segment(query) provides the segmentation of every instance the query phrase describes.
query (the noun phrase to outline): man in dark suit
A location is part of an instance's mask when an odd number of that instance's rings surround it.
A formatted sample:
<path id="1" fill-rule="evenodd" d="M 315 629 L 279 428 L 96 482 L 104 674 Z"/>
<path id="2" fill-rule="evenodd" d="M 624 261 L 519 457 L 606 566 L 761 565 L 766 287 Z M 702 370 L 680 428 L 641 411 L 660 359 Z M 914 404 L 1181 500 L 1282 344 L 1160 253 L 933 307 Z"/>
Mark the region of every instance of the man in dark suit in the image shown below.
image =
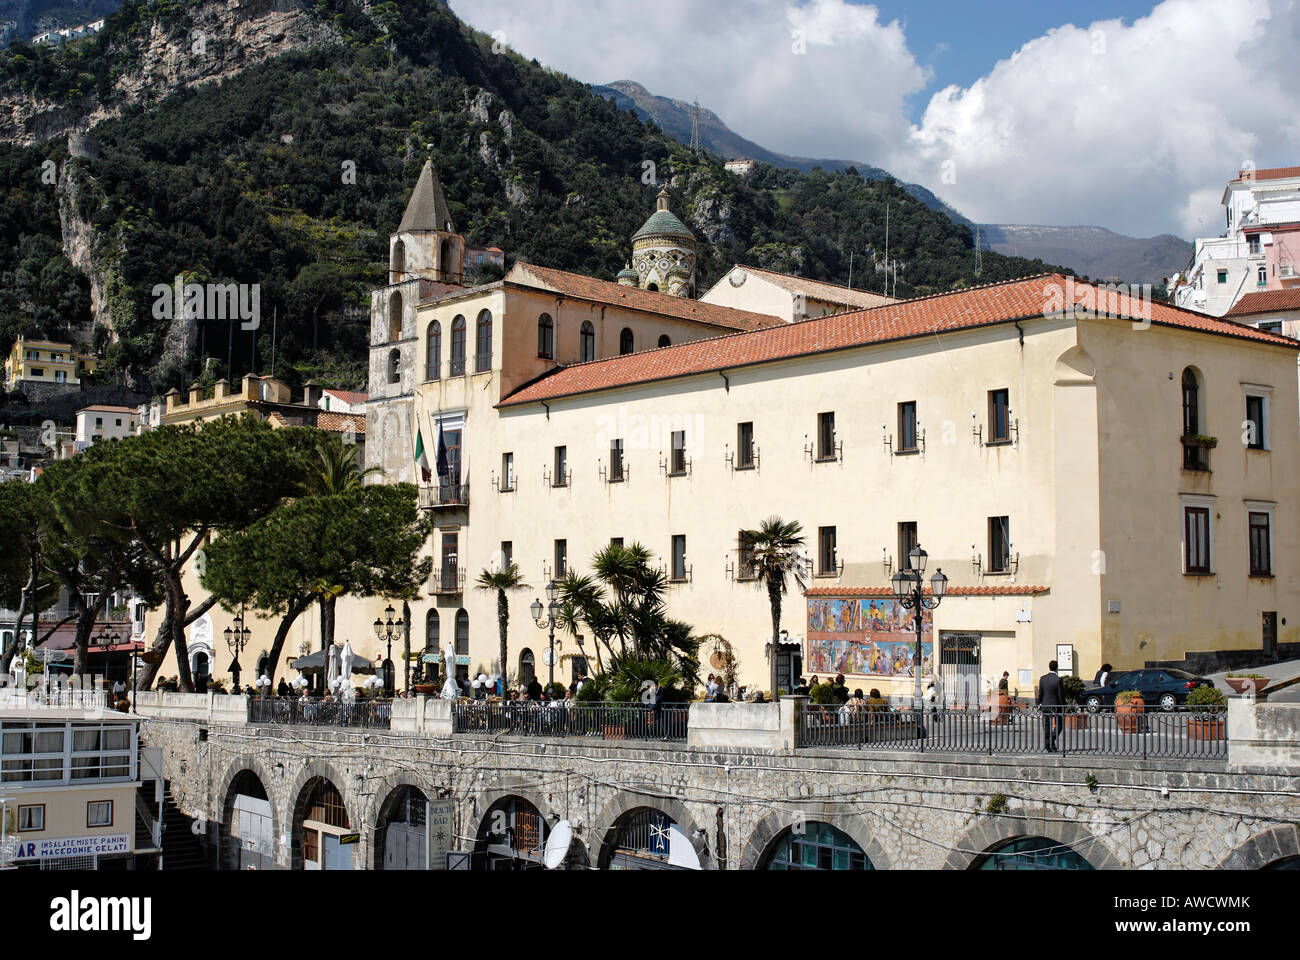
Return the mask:
<path id="1" fill-rule="evenodd" d="M 1045 749 L 1050 752 L 1057 751 L 1057 742 L 1062 723 L 1062 715 L 1065 704 L 1062 680 L 1058 674 L 1058 661 L 1052 660 L 1049 664 L 1049 672 L 1042 676 L 1039 681 L 1036 702 L 1042 712 L 1044 725 Z"/>

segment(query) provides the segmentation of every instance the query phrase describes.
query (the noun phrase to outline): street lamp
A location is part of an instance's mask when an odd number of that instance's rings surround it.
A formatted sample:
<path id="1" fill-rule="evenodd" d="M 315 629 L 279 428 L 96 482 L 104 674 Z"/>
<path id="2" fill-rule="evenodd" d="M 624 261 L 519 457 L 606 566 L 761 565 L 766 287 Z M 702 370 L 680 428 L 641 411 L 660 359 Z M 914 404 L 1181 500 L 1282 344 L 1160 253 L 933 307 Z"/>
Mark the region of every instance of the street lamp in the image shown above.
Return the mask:
<path id="1" fill-rule="evenodd" d="M 533 619 L 539 628 L 549 630 L 548 683 L 548 695 L 551 686 L 554 682 L 555 640 L 554 632 L 560 608 L 556 600 L 557 589 L 554 579 L 547 583 L 545 590 L 548 602 L 546 609 L 547 616 L 543 618 L 543 606 L 540 599 L 535 599 L 530 608 Z"/>
<path id="2" fill-rule="evenodd" d="M 903 608 L 915 611 L 916 648 L 914 658 L 914 693 L 916 710 L 922 708 L 923 693 L 921 672 L 922 666 L 922 624 L 924 611 L 936 609 L 945 595 L 948 579 L 940 567 L 931 578 L 931 598 L 926 598 L 923 589 L 923 577 L 928 555 L 918 544 L 908 555 L 910 569 L 896 571 L 891 580 L 894 598 Z"/>
<path id="3" fill-rule="evenodd" d="M 99 634 L 91 638 L 89 642 L 94 645 L 106 648 L 106 652 L 121 642 L 121 636 L 117 631 L 104 626 Z M 105 682 L 107 684 L 107 660 L 105 660 L 104 672 Z"/>
<path id="4" fill-rule="evenodd" d="M 239 681 L 241 669 L 238 658 L 251 639 L 251 629 L 245 627 L 242 610 L 234 619 L 233 627 L 227 627 L 223 632 L 228 647 L 231 651 L 234 658 L 230 667 L 230 671 L 232 679 L 232 693 L 237 694 L 241 691 Z"/>
<path id="5" fill-rule="evenodd" d="M 376 619 L 373 624 L 377 639 L 387 644 L 387 651 L 384 669 L 384 684 L 385 696 L 391 699 L 394 695 L 394 672 L 391 665 L 391 649 L 393 640 L 398 636 L 396 628 L 400 625 L 393 620 L 395 610 L 390 603 L 384 610 L 386 620 Z"/>

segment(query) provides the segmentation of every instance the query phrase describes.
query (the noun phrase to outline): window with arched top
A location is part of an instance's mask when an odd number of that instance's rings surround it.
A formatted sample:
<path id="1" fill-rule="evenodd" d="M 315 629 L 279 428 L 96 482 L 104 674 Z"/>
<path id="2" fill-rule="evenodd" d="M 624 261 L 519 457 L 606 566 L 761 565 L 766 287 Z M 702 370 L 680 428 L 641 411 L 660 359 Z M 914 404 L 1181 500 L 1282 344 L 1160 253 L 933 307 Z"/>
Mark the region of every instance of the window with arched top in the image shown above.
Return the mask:
<path id="1" fill-rule="evenodd" d="M 589 321 L 584 321 L 580 329 L 580 362 L 587 362 L 595 359 L 595 332 L 593 324 Z"/>
<path id="2" fill-rule="evenodd" d="M 394 384 L 399 384 L 401 379 L 400 362 L 400 353 L 398 349 L 394 348 L 389 352 L 388 369 L 388 375 L 389 383 Z"/>
<path id="3" fill-rule="evenodd" d="M 440 378 L 441 356 L 441 330 L 439 321 L 435 320 L 427 326 L 426 360 L 426 381 L 435 381 Z"/>
<path id="4" fill-rule="evenodd" d="M 671 338 L 666 334 L 662 334 L 658 339 L 657 347 L 661 348 L 671 346 Z"/>
<path id="5" fill-rule="evenodd" d="M 548 313 L 541 313 L 538 322 L 538 358 L 551 360 L 555 358 L 554 343 L 554 321 Z"/>
<path id="6" fill-rule="evenodd" d="M 492 327 L 493 319 L 490 311 L 484 309 L 478 315 L 476 327 L 476 372 L 486 372 L 491 369 L 492 357 Z"/>
<path id="7" fill-rule="evenodd" d="M 797 830 L 786 829 L 770 847 L 765 859 L 764 869 L 776 871 L 828 871 L 843 870 L 862 871 L 875 869 L 870 859 L 855 840 L 834 826 L 820 821 L 809 821 Z"/>
<path id="8" fill-rule="evenodd" d="M 451 330 L 450 376 L 458 376 L 464 374 L 465 370 L 466 338 L 466 321 L 463 315 L 457 315 L 453 320 Z"/>
<path id="9" fill-rule="evenodd" d="M 389 333 L 388 338 L 389 342 L 395 342 L 402 339 L 402 325 L 403 305 L 401 293 L 394 293 L 390 300 L 389 309 Z"/>
<path id="10" fill-rule="evenodd" d="M 454 260 L 454 247 L 450 239 L 444 238 L 440 244 L 439 261 L 438 267 L 440 279 L 447 282 L 458 282 L 460 278 L 456 272 Z"/>
<path id="11" fill-rule="evenodd" d="M 431 608 L 426 615 L 426 634 L 425 649 L 429 651 L 440 651 L 440 617 L 437 609 Z"/>
<path id="12" fill-rule="evenodd" d="M 525 648 L 520 652 L 519 663 L 519 681 L 523 686 L 527 686 L 536 676 L 534 653 L 529 648 Z"/>
<path id="13" fill-rule="evenodd" d="M 455 648 L 458 656 L 469 656 L 469 614 L 465 609 L 459 609 L 456 615 L 455 626 Z"/>
<path id="14" fill-rule="evenodd" d="M 399 239 L 392 246 L 390 258 L 390 282 L 396 283 L 401 281 L 405 272 L 406 247 L 403 241 Z"/>
<path id="15" fill-rule="evenodd" d="M 1195 470 L 1209 470 L 1209 442 L 1200 437 L 1206 425 L 1203 413 L 1205 399 L 1200 377 L 1192 367 L 1184 368 L 1181 381 L 1183 442 L 1184 454 L 1184 469 Z"/>
<path id="16" fill-rule="evenodd" d="M 657 283 L 652 282 L 648 285 L 646 289 L 651 292 L 659 292 L 659 287 Z"/>
<path id="17" fill-rule="evenodd" d="M 633 333 L 630 328 L 624 327 L 620 334 L 620 355 L 626 355 L 634 352 L 634 338 Z"/>

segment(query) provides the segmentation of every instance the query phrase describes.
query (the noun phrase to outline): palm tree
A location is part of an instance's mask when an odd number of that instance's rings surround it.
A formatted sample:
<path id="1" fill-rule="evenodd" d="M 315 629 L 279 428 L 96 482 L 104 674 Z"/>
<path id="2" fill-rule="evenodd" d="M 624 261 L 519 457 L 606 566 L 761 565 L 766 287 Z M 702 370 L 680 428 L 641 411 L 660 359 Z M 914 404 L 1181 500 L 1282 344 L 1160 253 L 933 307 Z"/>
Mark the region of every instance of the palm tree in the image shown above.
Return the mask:
<path id="1" fill-rule="evenodd" d="M 772 639 L 770 657 L 771 696 L 776 699 L 778 687 L 778 656 L 782 595 L 786 593 L 791 580 L 802 590 L 806 585 L 806 560 L 802 551 L 805 542 L 800 524 L 796 521 L 786 521 L 775 515 L 763 521 L 759 529 L 742 531 L 741 536 L 742 561 L 756 574 L 756 586 L 767 591 L 772 617 Z"/>
<path id="2" fill-rule="evenodd" d="M 342 437 L 324 433 L 317 441 L 313 469 L 304 483 L 304 494 L 318 496 L 331 496 L 352 492 L 363 487 L 366 477 L 382 472 L 377 465 L 362 469 L 357 459 L 358 447 L 353 443 L 346 443 Z"/>
<path id="3" fill-rule="evenodd" d="M 499 651 L 503 695 L 506 689 L 508 681 L 508 660 L 507 637 L 509 617 L 508 602 L 508 592 L 528 589 L 517 564 L 513 563 L 501 570 L 483 569 L 479 575 L 476 584 L 477 589 L 496 592 L 497 598 L 500 646 Z M 449 676 L 454 675 L 454 665 L 448 665 Z"/>

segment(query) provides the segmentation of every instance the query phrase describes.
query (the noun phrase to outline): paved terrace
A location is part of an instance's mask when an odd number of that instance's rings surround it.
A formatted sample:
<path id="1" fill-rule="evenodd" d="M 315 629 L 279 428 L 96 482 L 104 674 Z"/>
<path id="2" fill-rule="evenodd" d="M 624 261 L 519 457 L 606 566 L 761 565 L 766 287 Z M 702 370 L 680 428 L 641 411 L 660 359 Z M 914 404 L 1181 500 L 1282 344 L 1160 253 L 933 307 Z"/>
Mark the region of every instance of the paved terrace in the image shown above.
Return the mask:
<path id="1" fill-rule="evenodd" d="M 491 813 L 513 797 L 531 804 L 550 825 L 566 819 L 574 828 L 567 867 L 606 867 L 626 841 L 626 826 L 647 809 L 660 811 L 679 826 L 704 870 L 760 867 L 786 832 L 809 820 L 831 824 L 854 839 L 876 869 L 966 868 L 1014 838 L 1039 837 L 1068 846 L 1098 869 L 1260 867 L 1300 854 L 1300 707 L 1235 700 L 1228 707 L 1226 757 L 1158 758 L 895 749 L 873 741 L 847 747 L 799 745 L 804 703 L 793 697 L 776 704 L 691 704 L 685 741 L 613 739 L 595 735 L 549 736 L 460 724 L 450 703 L 426 698 L 393 701 L 388 729 L 248 721 L 249 706 L 242 697 L 149 693 L 139 695 L 143 742 L 162 749 L 173 794 L 185 813 L 207 823 L 215 863 L 237 790 L 256 780 L 271 804 L 276 868 L 302 868 L 302 821 L 311 791 L 324 780 L 337 787 L 358 840 L 354 864 L 381 868 L 387 827 L 408 787 L 428 798 L 453 801 L 453 848 L 467 851 L 485 848 Z"/>

